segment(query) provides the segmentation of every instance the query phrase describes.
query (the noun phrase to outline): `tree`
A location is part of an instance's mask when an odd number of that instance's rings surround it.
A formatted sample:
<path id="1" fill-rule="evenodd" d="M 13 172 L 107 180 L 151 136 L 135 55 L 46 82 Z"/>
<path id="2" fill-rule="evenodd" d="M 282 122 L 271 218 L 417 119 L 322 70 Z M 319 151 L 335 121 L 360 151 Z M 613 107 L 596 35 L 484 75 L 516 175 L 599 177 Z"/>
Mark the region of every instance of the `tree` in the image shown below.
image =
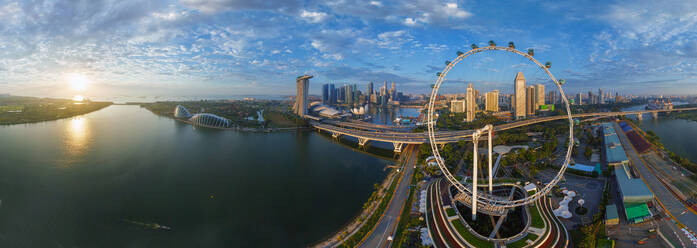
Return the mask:
<path id="1" fill-rule="evenodd" d="M 586 159 L 590 160 L 591 157 L 593 152 L 592 151 L 591 147 L 587 145 L 585 148 L 584 155 L 586 158 Z"/>

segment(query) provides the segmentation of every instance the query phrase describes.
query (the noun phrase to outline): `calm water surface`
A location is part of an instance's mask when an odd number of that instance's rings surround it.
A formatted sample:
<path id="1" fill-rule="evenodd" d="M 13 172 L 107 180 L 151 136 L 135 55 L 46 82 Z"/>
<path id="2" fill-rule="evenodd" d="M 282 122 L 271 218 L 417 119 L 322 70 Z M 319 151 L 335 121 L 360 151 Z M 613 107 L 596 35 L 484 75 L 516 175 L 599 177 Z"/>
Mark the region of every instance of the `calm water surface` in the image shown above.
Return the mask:
<path id="1" fill-rule="evenodd" d="M 689 120 L 679 119 L 668 119 L 661 116 L 656 120 L 649 114 L 645 114 L 642 121 L 638 121 L 640 128 L 645 131 L 651 130 L 659 136 L 662 143 L 671 151 L 694 162 L 697 162 L 697 122 Z M 624 111 L 635 110 L 643 110 L 646 105 L 641 105 L 623 109 Z"/>
<path id="2" fill-rule="evenodd" d="M 0 126 L 0 247 L 302 247 L 329 235 L 356 215 L 372 191 L 373 184 L 382 180 L 386 174 L 383 169 L 389 160 L 353 151 L 315 132 L 259 134 L 193 128 L 169 119 L 156 116 L 136 106 L 111 106 L 102 110 L 76 118 L 25 125 Z M 172 231 L 151 229 L 151 223 L 170 226 Z"/>
<path id="3" fill-rule="evenodd" d="M 377 124 L 388 125 L 397 125 L 394 122 L 395 119 L 401 117 L 418 117 L 421 112 L 421 109 L 415 108 L 408 108 L 390 107 L 386 108 L 372 107 L 372 105 L 368 112 L 373 117 L 370 122 Z"/>

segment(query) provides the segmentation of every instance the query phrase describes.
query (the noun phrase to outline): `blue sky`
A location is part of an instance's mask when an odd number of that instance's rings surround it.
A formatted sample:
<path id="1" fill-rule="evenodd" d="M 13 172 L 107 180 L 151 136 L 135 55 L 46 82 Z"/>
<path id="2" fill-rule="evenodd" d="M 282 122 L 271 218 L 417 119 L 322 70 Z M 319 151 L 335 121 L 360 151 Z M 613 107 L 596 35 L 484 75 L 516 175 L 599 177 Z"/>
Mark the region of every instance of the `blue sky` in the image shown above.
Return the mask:
<path id="1" fill-rule="evenodd" d="M 0 0 L 0 92 L 22 95 L 69 97 L 77 93 L 69 87 L 71 75 L 80 74 L 89 79 L 86 96 L 199 95 L 294 94 L 294 77 L 306 73 L 316 76 L 311 81 L 311 93 L 318 94 L 323 83 L 358 83 L 360 88 L 369 81 L 396 81 L 400 91 L 426 93 L 445 60 L 452 60 L 458 50 L 467 50 L 472 42 L 484 46 L 489 39 L 501 45 L 513 40 L 520 49 L 534 48 L 538 59 L 552 62 L 555 76 L 567 79 L 567 92 L 595 90 L 601 86 L 605 91 L 630 93 L 697 94 L 697 1 L 687 1 L 540 1 L 483 1 L 427 0 L 405 1 L 370 0 L 366 1 L 268 1 L 202 0 L 156 1 L 108 0 L 8 1 Z"/>

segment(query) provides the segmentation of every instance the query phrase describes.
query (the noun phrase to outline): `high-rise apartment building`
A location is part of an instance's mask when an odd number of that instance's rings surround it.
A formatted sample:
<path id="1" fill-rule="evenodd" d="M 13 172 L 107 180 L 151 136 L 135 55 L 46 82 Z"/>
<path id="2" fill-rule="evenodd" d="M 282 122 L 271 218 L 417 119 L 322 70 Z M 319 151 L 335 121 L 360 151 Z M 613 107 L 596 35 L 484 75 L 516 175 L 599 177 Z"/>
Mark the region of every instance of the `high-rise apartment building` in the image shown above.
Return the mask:
<path id="1" fill-rule="evenodd" d="M 533 116 L 535 113 L 535 108 L 536 104 L 535 99 L 535 87 L 530 85 L 527 89 L 526 94 L 526 115 L 529 116 Z"/>
<path id="2" fill-rule="evenodd" d="M 294 106 L 294 111 L 298 116 L 303 117 L 307 114 L 307 98 L 309 86 L 309 80 L 314 76 L 308 75 L 298 76 L 296 80 L 296 85 L 297 91 L 296 100 Z"/>
<path id="3" fill-rule="evenodd" d="M 498 89 L 493 91 L 489 92 L 486 93 L 485 98 L 485 110 L 487 111 L 494 112 L 498 112 L 499 110 L 499 93 Z"/>
<path id="4" fill-rule="evenodd" d="M 471 83 L 469 83 L 466 92 L 466 121 L 469 122 L 473 121 L 475 117 L 476 111 L 476 104 L 475 91 Z"/>
<path id="5" fill-rule="evenodd" d="M 450 111 L 453 113 L 461 113 L 465 112 L 466 107 L 465 106 L 465 100 L 452 100 L 451 102 Z"/>
<path id="6" fill-rule="evenodd" d="M 517 119 L 526 118 L 526 85 L 525 78 L 522 72 L 518 72 L 514 80 L 514 95 L 512 103 L 513 118 Z"/>

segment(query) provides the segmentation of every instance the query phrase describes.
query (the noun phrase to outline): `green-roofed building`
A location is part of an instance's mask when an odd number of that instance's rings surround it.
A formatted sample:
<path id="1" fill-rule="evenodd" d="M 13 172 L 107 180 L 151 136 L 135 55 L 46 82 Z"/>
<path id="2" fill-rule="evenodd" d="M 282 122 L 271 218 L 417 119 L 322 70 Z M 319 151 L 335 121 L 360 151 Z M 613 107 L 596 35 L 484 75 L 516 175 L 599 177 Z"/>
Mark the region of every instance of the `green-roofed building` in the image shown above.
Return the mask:
<path id="1" fill-rule="evenodd" d="M 632 223 L 638 223 L 642 222 L 647 219 L 651 216 L 651 214 L 648 207 L 646 203 L 641 203 L 643 204 L 627 205 L 625 203 L 625 212 L 627 216 L 628 221 Z"/>

